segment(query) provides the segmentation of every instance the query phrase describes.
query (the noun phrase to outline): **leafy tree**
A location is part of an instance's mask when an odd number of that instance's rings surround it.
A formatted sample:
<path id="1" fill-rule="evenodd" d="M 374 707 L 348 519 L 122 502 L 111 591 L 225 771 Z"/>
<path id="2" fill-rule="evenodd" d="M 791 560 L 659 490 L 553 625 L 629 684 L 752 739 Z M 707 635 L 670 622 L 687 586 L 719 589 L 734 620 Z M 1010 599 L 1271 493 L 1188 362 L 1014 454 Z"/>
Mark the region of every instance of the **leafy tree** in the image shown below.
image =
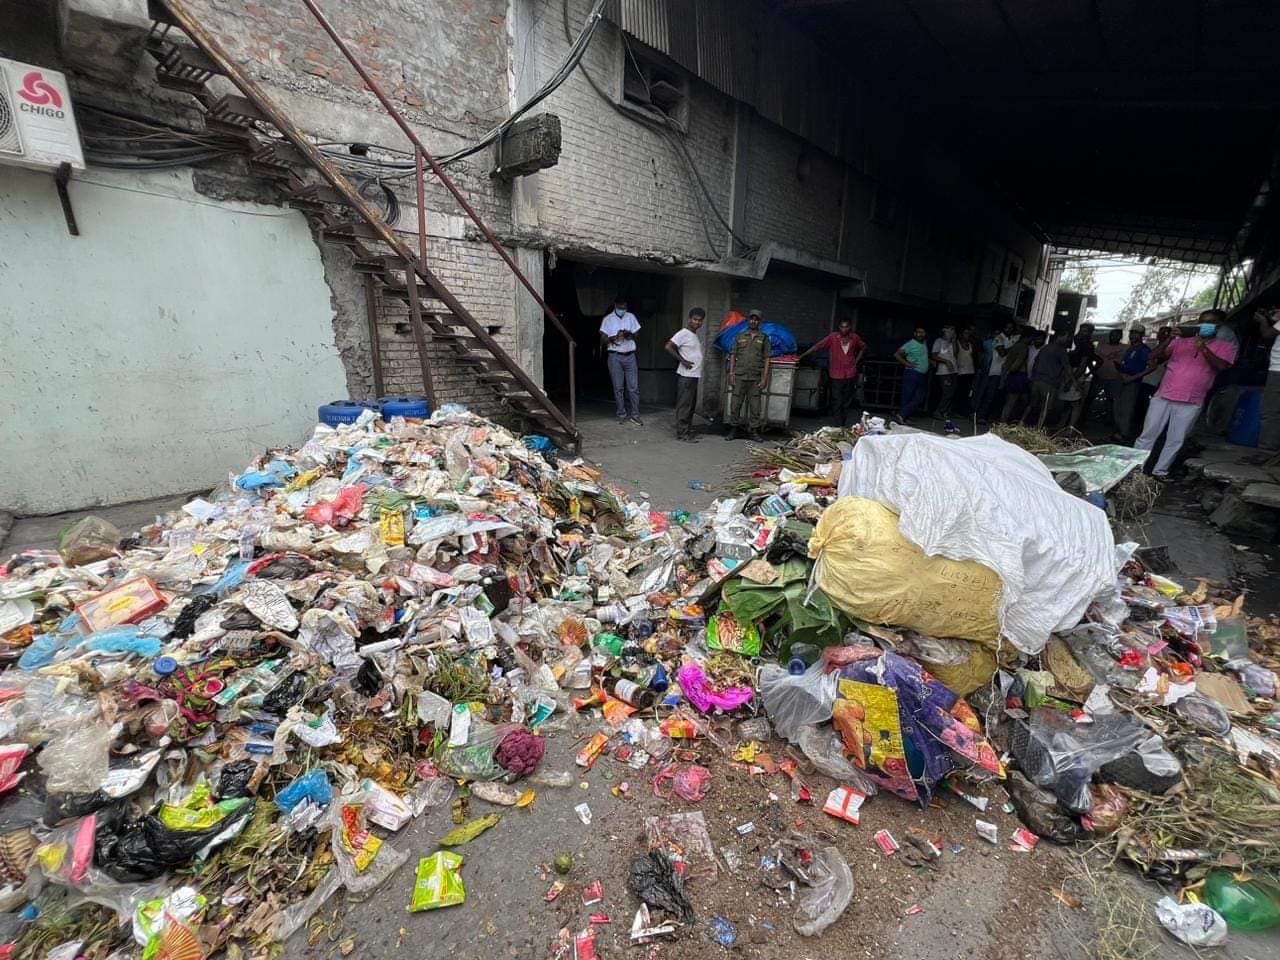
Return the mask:
<path id="1" fill-rule="evenodd" d="M 1122 324 L 1127 324 L 1141 317 L 1186 307 L 1206 293 L 1203 289 L 1192 297 L 1186 294 L 1192 279 L 1195 275 L 1208 276 L 1209 270 L 1196 270 L 1180 265 L 1164 263 L 1152 263 L 1147 269 L 1140 280 L 1131 290 L 1128 298 L 1117 314 L 1117 320 Z M 1211 307 L 1216 284 L 1208 287 L 1208 302 Z"/>
<path id="2" fill-rule="evenodd" d="M 1095 293 L 1097 289 L 1097 267 L 1086 263 L 1074 263 L 1064 269 L 1060 282 L 1060 289 L 1084 295 Z"/>

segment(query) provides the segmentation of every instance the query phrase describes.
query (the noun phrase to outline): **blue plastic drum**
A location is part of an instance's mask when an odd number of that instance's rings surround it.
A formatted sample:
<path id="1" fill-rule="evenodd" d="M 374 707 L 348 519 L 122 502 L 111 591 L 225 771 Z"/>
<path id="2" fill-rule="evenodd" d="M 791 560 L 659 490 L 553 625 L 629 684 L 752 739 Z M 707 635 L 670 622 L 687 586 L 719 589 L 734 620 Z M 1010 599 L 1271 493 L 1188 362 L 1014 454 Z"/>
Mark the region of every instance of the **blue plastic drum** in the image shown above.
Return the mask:
<path id="1" fill-rule="evenodd" d="M 1261 406 L 1263 391 L 1259 389 L 1250 389 L 1243 392 L 1238 399 L 1230 424 L 1227 439 L 1232 444 L 1249 447 L 1258 447 L 1261 425 Z"/>
<path id="2" fill-rule="evenodd" d="M 381 410 L 383 420 L 389 420 L 395 416 L 424 419 L 430 416 L 431 412 L 427 399 L 422 396 L 410 395 L 382 397 L 378 399 L 378 404 Z"/>
<path id="3" fill-rule="evenodd" d="M 320 406 L 318 410 L 319 422 L 331 427 L 355 422 L 366 409 L 379 411 L 379 403 L 372 401 L 337 400 Z"/>

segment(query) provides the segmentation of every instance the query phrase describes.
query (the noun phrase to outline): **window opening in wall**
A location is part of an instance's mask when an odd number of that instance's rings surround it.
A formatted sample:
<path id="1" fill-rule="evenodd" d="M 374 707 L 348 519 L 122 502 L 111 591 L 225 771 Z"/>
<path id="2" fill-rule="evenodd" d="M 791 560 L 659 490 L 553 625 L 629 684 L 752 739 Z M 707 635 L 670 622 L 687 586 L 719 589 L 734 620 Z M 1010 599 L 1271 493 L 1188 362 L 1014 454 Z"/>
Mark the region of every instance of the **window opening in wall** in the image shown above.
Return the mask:
<path id="1" fill-rule="evenodd" d="M 676 124 L 683 132 L 686 128 L 688 113 L 688 79 L 679 69 L 668 66 L 629 43 L 624 43 L 623 60 L 622 104 L 651 113 L 659 114 Z"/>

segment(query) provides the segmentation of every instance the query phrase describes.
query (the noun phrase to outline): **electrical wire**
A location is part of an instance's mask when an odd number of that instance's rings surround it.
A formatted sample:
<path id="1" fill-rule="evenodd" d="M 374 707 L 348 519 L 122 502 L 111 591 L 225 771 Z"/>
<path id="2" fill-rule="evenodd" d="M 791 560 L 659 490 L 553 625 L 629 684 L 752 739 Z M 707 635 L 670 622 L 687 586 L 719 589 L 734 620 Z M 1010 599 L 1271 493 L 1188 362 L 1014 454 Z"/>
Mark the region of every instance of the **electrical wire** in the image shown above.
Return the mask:
<path id="1" fill-rule="evenodd" d="M 584 65 L 579 64 L 579 68 L 588 83 L 598 96 L 616 112 L 629 119 L 664 135 L 680 157 L 684 160 L 686 167 L 700 188 L 707 205 L 713 214 L 730 236 L 750 253 L 757 251 L 759 246 L 750 242 L 736 232 L 718 208 L 710 191 L 683 139 L 683 135 L 675 121 L 656 110 L 652 115 L 641 115 L 639 108 L 625 109 L 600 87 Z M 568 0 L 562 0 L 562 21 L 566 40 L 570 39 Z M 635 57 L 624 32 L 622 38 L 628 54 L 635 63 Z M 710 244 L 715 253 L 715 244 Z"/>
<path id="2" fill-rule="evenodd" d="M 506 131 L 565 82 L 579 64 L 603 17 L 604 0 L 596 0 L 584 23 L 581 31 L 575 40 L 569 33 L 567 19 L 565 24 L 566 36 L 571 42 L 570 51 L 548 80 L 525 102 L 473 144 L 452 153 L 434 158 L 439 165 L 447 166 L 479 152 L 499 140 Z M 349 164 L 367 166 L 390 171 L 397 171 L 397 175 L 388 175 L 384 179 L 399 179 L 412 173 L 416 167 L 413 161 L 400 162 L 367 157 L 361 157 L 325 148 L 335 146 L 350 145 L 327 141 L 317 147 L 329 157 Z M 381 152 L 411 156 L 408 151 L 372 144 Z"/>

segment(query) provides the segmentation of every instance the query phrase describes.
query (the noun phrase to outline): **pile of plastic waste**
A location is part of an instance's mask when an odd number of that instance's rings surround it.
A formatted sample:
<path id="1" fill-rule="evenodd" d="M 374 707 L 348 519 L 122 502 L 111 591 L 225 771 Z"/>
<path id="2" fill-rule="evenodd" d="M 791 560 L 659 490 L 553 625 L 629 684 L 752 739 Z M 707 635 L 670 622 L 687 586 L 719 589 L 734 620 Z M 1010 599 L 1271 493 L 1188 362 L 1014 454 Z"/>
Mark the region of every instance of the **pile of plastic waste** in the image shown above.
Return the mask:
<path id="1" fill-rule="evenodd" d="M 544 723 L 599 684 L 603 663 L 626 663 L 608 682 L 614 705 L 642 701 L 676 652 L 702 616 L 695 600 L 709 583 L 693 555 L 708 556 L 718 538 L 707 517 L 655 514 L 609 489 L 597 471 L 580 462 L 557 462 L 542 438 L 524 438 L 459 409 L 443 409 L 428 421 L 381 421 L 372 413 L 336 430 L 322 425 L 299 450 L 270 451 L 214 492 L 129 538 L 93 516 L 64 531 L 60 551 L 16 554 L 0 570 L 0 630 L 7 667 L 0 675 L 4 872 L 0 900 L 18 956 L 99 951 L 122 936 L 113 924 L 56 923 L 69 904 L 89 902 L 115 912 L 146 955 L 173 956 L 177 944 L 197 942 L 206 956 L 236 939 L 256 949 L 289 936 L 338 890 L 366 897 L 407 859 L 389 836 L 429 807 L 447 804 L 459 783 L 496 802 L 520 802 L 520 778 L 567 786 L 569 774 L 542 771 Z M 439 855 L 419 870 L 418 909 L 460 902 Z M 734 516 L 725 544 L 748 551 L 775 521 Z M 641 646 L 616 635 L 641 615 L 661 628 Z"/>
<path id="2" fill-rule="evenodd" d="M 321 426 L 300 449 L 270 451 L 216 490 L 129 538 L 92 516 L 64 531 L 59 553 L 20 553 L 0 568 L 0 807 L 1 933 L 13 956 L 210 956 L 230 947 L 257 956 L 302 928 L 336 895 L 367 898 L 410 860 L 394 835 L 426 811 L 451 805 L 455 826 L 417 866 L 410 911 L 463 905 L 468 867 L 455 849 L 498 824 L 499 813 L 470 818 L 470 797 L 496 807 L 528 807 L 536 786 L 569 786 L 605 758 L 628 778 L 684 811 L 643 820 L 646 841 L 628 869 L 632 945 L 702 935 L 730 947 L 738 934 L 730 918 L 702 915 L 708 880 L 748 870 L 734 843 L 716 849 L 699 808 L 730 764 L 786 785 L 781 792 L 827 827 L 738 824 L 756 845 L 762 887 L 786 891 L 795 934 L 820 935 L 853 900 L 853 874 L 837 831 L 875 825 L 878 803 L 973 803 L 975 836 L 997 843 L 983 791 L 1004 790 L 1024 825 L 1011 839 L 1025 853 L 1038 842 L 1110 838 L 1120 856 L 1161 879 L 1204 888 L 1206 903 L 1161 902 L 1158 917 L 1179 936 L 1212 913 L 1191 942 L 1280 921 L 1266 878 L 1280 872 L 1280 829 L 1265 814 L 1280 802 L 1280 714 L 1275 707 L 1280 628 L 1246 618 L 1241 603 L 1161 576 L 1154 553 L 1115 543 L 1104 511 L 1061 488 L 1038 458 L 994 437 L 955 440 L 865 423 L 838 438 L 828 431 L 756 460 L 749 483 L 702 514 L 653 512 L 611 488 L 596 469 L 457 408 L 428 419 Z M 884 855 L 926 865 L 964 850 L 919 832 L 898 841 L 883 828 L 873 838 Z M 602 912 L 580 930 L 562 929 L 551 957 L 593 956 Z M 577 769 L 547 770 L 546 747 L 572 719 Z M 601 898 L 586 884 L 583 909 Z"/>

